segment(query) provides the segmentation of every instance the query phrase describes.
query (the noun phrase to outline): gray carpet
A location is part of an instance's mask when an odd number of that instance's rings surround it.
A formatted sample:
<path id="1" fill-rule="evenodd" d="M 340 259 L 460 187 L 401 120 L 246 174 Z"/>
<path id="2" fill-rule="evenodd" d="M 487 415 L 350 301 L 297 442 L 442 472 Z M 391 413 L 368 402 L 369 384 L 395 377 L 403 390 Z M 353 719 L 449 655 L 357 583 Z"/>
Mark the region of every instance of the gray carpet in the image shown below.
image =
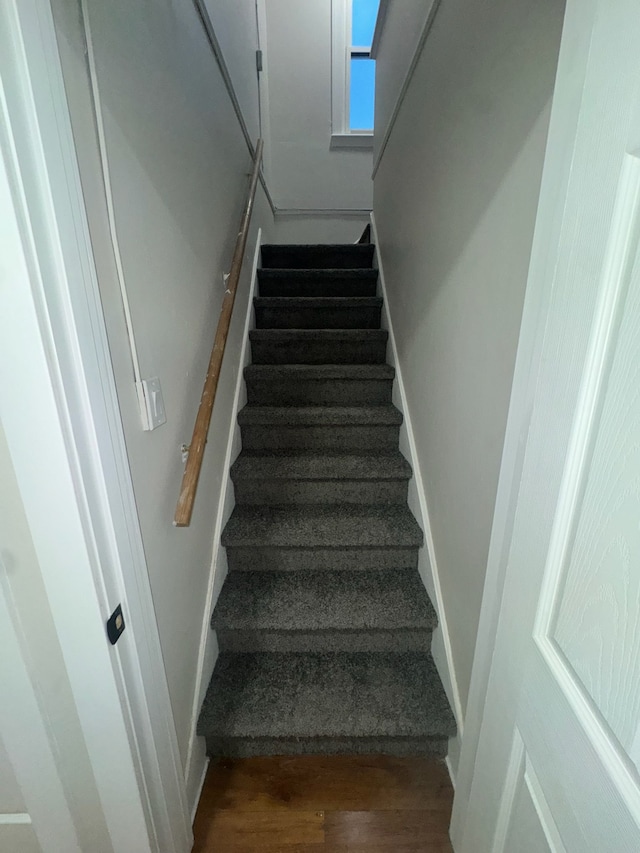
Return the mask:
<path id="1" fill-rule="evenodd" d="M 263 268 L 258 271 L 259 288 L 261 296 L 299 296 L 302 288 L 305 295 L 325 297 L 334 296 L 346 297 L 351 296 L 376 296 L 377 284 L 377 269 L 329 269 L 315 270 L 267 269 Z"/>
<path id="2" fill-rule="evenodd" d="M 249 336 L 251 342 L 252 360 L 254 364 L 326 364 L 330 362 L 335 364 L 380 363 L 385 362 L 388 333 L 381 329 L 287 329 L 257 329 L 250 331 Z"/>
<path id="3" fill-rule="evenodd" d="M 429 651 L 437 616 L 416 570 L 424 535 L 405 502 L 412 469 L 397 449 L 402 415 L 390 402 L 395 372 L 384 360 L 388 336 L 380 327 L 381 299 L 377 297 L 372 245 L 340 246 L 263 246 L 256 311 L 257 329 L 250 333 L 253 362 L 244 372 L 249 402 L 239 415 L 243 450 L 231 469 L 237 504 L 222 534 L 230 571 L 211 619 L 221 651 L 197 725 L 211 755 L 374 753 L 444 755 L 456 725 Z"/>
<path id="4" fill-rule="evenodd" d="M 407 506 L 364 506 L 342 505 L 276 507 L 266 505 L 262 506 L 236 506 L 223 532 L 222 541 L 223 546 L 235 546 L 292 547 L 297 548 L 348 547 L 421 547 L 423 540 L 422 531 Z"/>
<path id="5" fill-rule="evenodd" d="M 340 743 L 344 752 L 354 752 L 358 738 L 369 738 L 369 750 L 374 751 L 377 738 L 389 746 L 394 738 L 412 738 L 416 741 L 437 737 L 443 739 L 455 733 L 455 723 L 430 656 L 424 653 L 355 653 L 291 654 L 261 653 L 221 654 L 204 704 L 198 731 L 212 741 L 236 741 L 234 754 L 243 754 L 242 742 L 257 738 L 283 739 L 288 742 L 317 740 L 331 738 Z M 250 743 L 245 743 L 247 754 L 251 754 Z"/>
<path id="6" fill-rule="evenodd" d="M 271 328 L 276 329 L 376 329 L 380 327 L 382 299 L 378 297 L 259 297 L 254 300 L 257 329 Z"/>
<path id="7" fill-rule="evenodd" d="M 368 629 L 372 631 L 383 629 L 395 630 L 411 627 L 433 630 L 437 623 L 436 614 L 419 577 L 413 570 L 400 570 L 396 572 L 374 571 L 353 574 L 344 572 L 306 572 L 303 585 L 294 573 L 232 573 L 228 579 L 217 605 L 212 621 L 213 628 L 249 628 L 294 631 Z"/>
<path id="8" fill-rule="evenodd" d="M 235 461 L 230 473 L 234 483 L 236 502 L 240 504 L 265 504 L 278 505 L 301 504 L 406 504 L 408 484 L 412 472 L 410 467 L 400 453 L 357 455 L 333 454 L 318 452 L 311 454 L 256 454 L 246 451 Z"/>

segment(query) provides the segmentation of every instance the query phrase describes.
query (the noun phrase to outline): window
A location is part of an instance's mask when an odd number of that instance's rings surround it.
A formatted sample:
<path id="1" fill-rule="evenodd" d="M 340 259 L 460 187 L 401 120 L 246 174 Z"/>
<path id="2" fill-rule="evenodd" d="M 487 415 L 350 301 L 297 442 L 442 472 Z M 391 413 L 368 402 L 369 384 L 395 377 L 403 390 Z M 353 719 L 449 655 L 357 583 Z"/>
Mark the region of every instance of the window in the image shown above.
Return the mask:
<path id="1" fill-rule="evenodd" d="M 332 147 L 372 147 L 375 89 L 375 61 L 371 57 L 371 47 L 380 0 L 332 0 Z"/>
<path id="2" fill-rule="evenodd" d="M 375 60 L 370 58 L 371 47 L 378 9 L 379 0 L 351 0 L 351 42 L 349 54 L 349 132 L 373 131 L 375 88 Z"/>

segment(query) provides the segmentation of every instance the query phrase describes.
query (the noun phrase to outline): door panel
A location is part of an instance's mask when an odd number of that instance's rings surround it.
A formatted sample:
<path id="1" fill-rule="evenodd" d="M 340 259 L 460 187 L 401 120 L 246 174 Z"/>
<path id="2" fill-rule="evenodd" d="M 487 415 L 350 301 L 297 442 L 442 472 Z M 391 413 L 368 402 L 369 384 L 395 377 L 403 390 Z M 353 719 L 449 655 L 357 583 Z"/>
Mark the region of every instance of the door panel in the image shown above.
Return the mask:
<path id="1" fill-rule="evenodd" d="M 5 853 L 41 853 L 41 848 L 38 844 L 21 790 L 1 738 L 0 739 L 0 832 L 1 850 Z"/>
<path id="2" fill-rule="evenodd" d="M 565 853 L 565 849 L 541 785 L 518 729 L 515 729 L 509 763 L 493 845 L 493 853 L 507 853 L 512 850 L 522 853 Z"/>
<path id="3" fill-rule="evenodd" d="M 525 759 L 523 771 L 519 777 L 510 818 L 506 841 L 503 850 L 516 850 L 526 853 L 563 853 L 564 849 L 560 841 L 558 844 L 558 833 L 550 813 L 550 811 L 533 770 Z"/>
<path id="4" fill-rule="evenodd" d="M 4 822 L 4 816 L 0 816 L 0 836 L 2 840 L 2 849 L 3 853 L 42 853 L 42 849 L 38 842 L 30 822 Z"/>
<path id="5" fill-rule="evenodd" d="M 569 0 L 563 40 L 566 47 L 579 32 L 587 63 L 581 66 L 569 49 L 562 50 L 549 139 L 549 152 L 567 130 L 561 111 L 554 108 L 576 90 L 576 69 L 582 69 L 579 115 L 572 149 L 567 149 L 569 181 L 555 213 L 555 232 L 536 251 L 550 254 L 544 263 L 534 256 L 531 269 L 545 270 L 545 278 L 530 278 L 529 285 L 548 294 L 544 317 L 523 319 L 536 324 L 539 361 L 531 380 L 535 388 L 520 482 L 513 493 L 514 525 L 505 549 L 509 556 L 467 820 L 460 853 L 547 853 L 636 853 L 640 848 L 639 722 L 640 718 L 640 253 L 640 31 L 635 0 L 599 0 L 587 34 L 580 4 Z M 513 744 L 509 758 L 499 740 L 509 734 Z M 545 170 L 541 192 L 553 193 Z"/>
<path id="6" fill-rule="evenodd" d="M 10 607 L 3 574 L 7 571 L 0 558 L 0 683 L 3 689 L 0 707 L 0 851 L 7 853 L 80 853 L 80 846 L 55 762 L 44 719 L 41 714 L 13 620 L 16 615 Z"/>
<path id="7" fill-rule="evenodd" d="M 636 674 L 640 657 L 640 571 L 640 432 L 640 273 L 637 261 L 640 197 L 640 159 L 628 153 L 624 158 L 608 253 L 610 274 L 605 276 L 597 311 L 602 321 L 597 324 L 592 338 L 565 479 L 559 501 L 557 523 L 550 546 L 550 556 L 538 620 L 538 636 L 553 645 L 594 714 L 628 757 L 640 718 L 640 680 Z"/>

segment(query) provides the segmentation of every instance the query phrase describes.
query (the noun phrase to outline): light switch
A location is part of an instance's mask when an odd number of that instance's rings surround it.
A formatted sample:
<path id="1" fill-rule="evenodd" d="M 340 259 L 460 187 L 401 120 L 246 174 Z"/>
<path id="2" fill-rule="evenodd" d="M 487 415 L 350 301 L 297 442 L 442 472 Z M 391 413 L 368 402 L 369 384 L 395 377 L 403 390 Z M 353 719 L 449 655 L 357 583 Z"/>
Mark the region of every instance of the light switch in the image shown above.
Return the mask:
<path id="1" fill-rule="evenodd" d="M 152 430 L 166 422 L 166 416 L 160 381 L 158 377 L 142 380 L 147 413 L 148 429 Z"/>

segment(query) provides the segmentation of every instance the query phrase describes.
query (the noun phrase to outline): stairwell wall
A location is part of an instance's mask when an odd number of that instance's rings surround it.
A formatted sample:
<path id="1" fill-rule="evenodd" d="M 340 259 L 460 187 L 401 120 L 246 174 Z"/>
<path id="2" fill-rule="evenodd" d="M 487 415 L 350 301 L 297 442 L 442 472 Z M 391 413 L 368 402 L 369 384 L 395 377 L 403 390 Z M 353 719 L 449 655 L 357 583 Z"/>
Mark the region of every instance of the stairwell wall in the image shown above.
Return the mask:
<path id="1" fill-rule="evenodd" d="M 395 332 L 397 353 L 423 486 L 433 547 L 431 570 L 436 573 L 449 635 L 453 673 L 463 712 L 467 701 L 507 413 L 537 202 L 564 8 L 563 0 L 490 0 L 484 3 L 450 0 L 440 6 L 413 73 L 374 178 L 374 210 L 380 250 L 385 270 L 389 317 Z M 396 45 L 386 46 L 383 33 L 377 56 L 378 81 L 393 73 Z"/>
<path id="2" fill-rule="evenodd" d="M 331 48 L 332 0 L 316 0 L 309 2 L 294 0 L 262 0 L 265 7 L 266 32 L 260 34 L 264 44 L 268 92 L 270 139 L 270 189 L 277 209 L 291 211 L 335 210 L 338 217 L 343 210 L 360 210 L 365 218 L 372 206 L 372 151 L 368 149 L 331 149 L 332 119 L 331 87 L 332 73 Z M 324 237 L 321 231 L 314 240 L 321 243 Z"/>
<path id="3" fill-rule="evenodd" d="M 178 740 L 185 771 L 190 744 L 202 625 L 206 622 L 216 508 L 225 482 L 227 437 L 232 429 L 233 403 L 248 299 L 252 259 L 260 226 L 267 240 L 274 221 L 263 188 L 259 187 L 235 310 L 227 345 L 193 519 L 189 529 L 176 529 L 172 523 L 183 467 L 179 446 L 190 441 L 224 290 L 222 275 L 230 266 L 252 160 L 229 95 L 193 4 L 162 0 L 149 4 L 85 1 L 92 36 L 110 177 L 107 190 L 111 197 L 123 276 L 127 286 L 142 375 L 160 377 L 168 422 L 152 432 L 142 432 L 107 206 L 85 47 L 85 34 L 78 0 L 53 0 L 53 9 L 122 419 Z M 204 754 L 191 764 L 187 787 L 193 803 L 204 766 Z"/>

